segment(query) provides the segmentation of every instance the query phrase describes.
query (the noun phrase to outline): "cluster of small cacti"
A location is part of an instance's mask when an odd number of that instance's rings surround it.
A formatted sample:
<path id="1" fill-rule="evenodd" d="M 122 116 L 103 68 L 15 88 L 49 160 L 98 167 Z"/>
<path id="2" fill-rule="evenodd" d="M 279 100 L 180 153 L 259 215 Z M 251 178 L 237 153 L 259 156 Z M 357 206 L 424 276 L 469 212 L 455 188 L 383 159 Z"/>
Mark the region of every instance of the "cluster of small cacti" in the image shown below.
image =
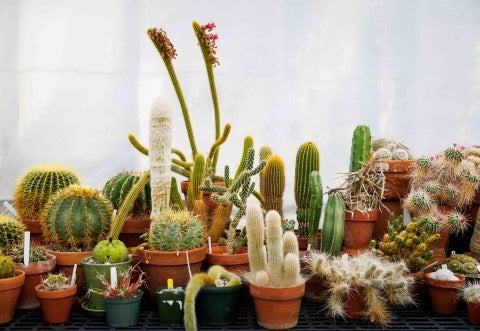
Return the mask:
<path id="1" fill-rule="evenodd" d="M 73 184 L 81 184 L 78 176 L 74 170 L 63 165 L 51 164 L 44 164 L 40 165 L 36 165 L 28 169 L 22 174 L 18 180 L 14 190 L 14 205 L 21 219 L 35 220 L 39 219 L 45 205 L 51 196 L 52 196 L 58 191 Z"/>
<path id="2" fill-rule="evenodd" d="M 41 281 L 42 287 L 43 285 L 43 290 L 48 291 L 56 291 L 68 289 L 72 287 L 71 283 L 70 282 L 70 278 L 63 273 L 61 273 L 55 274 L 51 273 L 47 275 L 47 277 L 42 279 Z"/>
<path id="3" fill-rule="evenodd" d="M 412 274 L 426 267 L 433 256 L 433 248 L 440 238 L 439 233 L 433 233 L 429 227 L 428 219 L 414 219 L 406 226 L 403 225 L 403 215 L 395 218 L 394 214 L 390 214 L 388 222 L 388 229 L 379 242 L 372 241 L 370 247 L 377 255 L 381 256 L 393 261 L 403 260 Z"/>
<path id="4" fill-rule="evenodd" d="M 29 254 L 29 262 L 35 262 L 46 261 L 47 259 L 48 253 L 45 247 L 35 245 L 30 247 Z M 24 259 L 24 250 L 23 245 L 19 245 L 14 247 L 10 250 L 8 255 L 17 263 L 23 263 Z"/>
<path id="5" fill-rule="evenodd" d="M 461 289 L 462 297 L 466 302 L 477 303 L 475 304 L 480 304 L 480 282 L 476 281 L 477 282 L 472 282 L 468 283 Z"/>
<path id="6" fill-rule="evenodd" d="M 127 248 L 123 242 L 117 239 L 110 238 L 108 239 L 102 240 L 97 243 L 94 248 L 92 253 L 92 257 L 95 262 L 102 263 L 107 263 L 107 264 L 123 262 L 129 260 L 129 253 Z"/>
<path id="7" fill-rule="evenodd" d="M 42 223 L 42 231 L 44 236 L 51 245 L 61 249 L 74 250 L 89 250 L 93 248 L 95 244 L 101 240 L 105 239 L 110 229 L 113 211 L 112 204 L 102 194 L 100 190 L 78 185 L 72 185 L 57 192 L 49 201 L 45 207 L 40 219 Z"/>
<path id="8" fill-rule="evenodd" d="M 388 261 L 369 252 L 365 252 L 354 256 L 343 255 L 339 257 L 333 257 L 324 253 L 315 253 L 309 262 L 313 273 L 326 281 L 328 295 L 325 304 L 330 316 L 343 318 L 347 315 L 345 304 L 347 297 L 357 290 L 364 303 L 362 314 L 369 322 L 385 327 L 392 321 L 392 314 L 388 308 L 393 305 L 403 306 L 414 302 L 409 290 L 414 280 L 403 261 L 393 262 Z"/>
<path id="9" fill-rule="evenodd" d="M 22 244 L 24 239 L 24 233 L 26 230 L 25 225 L 21 221 L 14 217 L 6 215 L 0 215 L 0 253 L 8 254 L 12 248 Z"/>
<path id="10" fill-rule="evenodd" d="M 15 264 L 12 258 L 9 257 L 2 254 L 0 254 L 0 279 L 9 278 L 14 276 L 15 268 Z"/>
<path id="11" fill-rule="evenodd" d="M 246 276 L 249 281 L 261 286 L 293 286 L 305 282 L 300 273 L 300 267 L 298 241 L 294 232 L 290 231 L 282 232 L 281 219 L 279 214 L 274 210 L 268 211 L 265 217 L 265 222 L 261 208 L 256 205 L 251 205 L 247 207 L 246 216 L 246 226 L 250 271 Z"/>
<path id="12" fill-rule="evenodd" d="M 393 139 L 380 138 L 372 140 L 371 145 L 373 158 L 379 160 L 401 160 L 414 159 L 408 147 L 402 143 Z"/>
<path id="13" fill-rule="evenodd" d="M 102 191 L 103 195 L 111 202 L 114 209 L 119 210 L 133 186 L 139 181 L 144 172 L 125 171 L 117 174 L 110 178 L 105 184 Z M 136 198 L 132 208 L 131 215 L 135 217 L 149 217 L 151 209 L 151 193 L 150 184 L 148 181 Z"/>
<path id="14" fill-rule="evenodd" d="M 154 220 L 152 220 L 148 234 L 148 244 L 151 249 L 162 251 L 174 251 L 190 250 L 201 247 L 205 245 L 205 228 L 201 220 L 190 212 L 186 210 L 174 210 L 166 209 Z"/>
<path id="15" fill-rule="evenodd" d="M 463 275 L 472 276 L 476 276 L 480 274 L 479 268 L 480 264 L 477 259 L 471 256 L 464 254 L 457 254 L 453 253 L 443 262 L 447 265 L 448 269 L 455 273 L 458 273 Z"/>

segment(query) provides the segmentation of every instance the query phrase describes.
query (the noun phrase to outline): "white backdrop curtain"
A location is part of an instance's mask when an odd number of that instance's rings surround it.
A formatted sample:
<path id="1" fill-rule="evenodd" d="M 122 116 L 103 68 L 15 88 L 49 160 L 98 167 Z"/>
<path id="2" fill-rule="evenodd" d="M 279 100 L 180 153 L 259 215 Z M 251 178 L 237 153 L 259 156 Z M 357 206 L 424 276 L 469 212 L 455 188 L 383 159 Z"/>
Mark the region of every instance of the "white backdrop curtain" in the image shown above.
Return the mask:
<path id="1" fill-rule="evenodd" d="M 352 131 L 359 124 L 368 124 L 374 137 L 391 137 L 405 142 L 416 156 L 436 154 L 454 142 L 468 146 L 480 143 L 480 2 L 475 0 L 343 0 L 208 1 L 166 0 L 106 0 L 98 1 L 34 0 L 26 1 L 0 0 L 0 199 L 11 199 L 14 185 L 19 175 L 32 165 L 39 163 L 62 163 L 77 169 L 84 185 L 102 188 L 108 178 L 123 170 L 145 170 L 149 161 L 128 143 L 127 134 L 132 131 L 143 143 L 148 144 L 148 121 L 151 103 L 158 96 L 166 97 L 174 115 L 173 145 L 190 153 L 179 105 L 162 61 L 146 33 L 148 27 L 164 28 L 179 53 L 174 63 L 190 109 L 199 151 L 206 154 L 213 140 L 213 112 L 203 60 L 191 26 L 193 19 L 202 24 L 213 21 L 217 24 L 219 66 L 215 71 L 223 123 L 232 123 L 232 132 L 220 152 L 219 168 L 226 164 L 237 167 L 244 137 L 251 134 L 257 147 L 268 145 L 285 160 L 288 181 L 284 201 L 287 212 L 294 216 L 293 180 L 296 150 L 305 141 L 315 141 L 321 152 L 321 173 L 325 188 L 338 185 L 338 173 L 348 170 Z"/>

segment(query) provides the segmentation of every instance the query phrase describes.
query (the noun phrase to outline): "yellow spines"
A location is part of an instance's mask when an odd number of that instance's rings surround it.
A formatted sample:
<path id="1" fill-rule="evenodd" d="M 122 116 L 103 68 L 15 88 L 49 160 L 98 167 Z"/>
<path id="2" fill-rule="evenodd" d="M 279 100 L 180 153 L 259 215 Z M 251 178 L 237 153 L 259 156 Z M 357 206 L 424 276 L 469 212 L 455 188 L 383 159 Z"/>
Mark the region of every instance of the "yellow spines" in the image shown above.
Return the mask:
<path id="1" fill-rule="evenodd" d="M 265 201 L 265 206 L 266 210 L 276 210 L 280 215 L 283 220 L 283 196 L 285 188 L 286 179 L 285 172 L 285 166 L 282 158 L 278 155 L 273 155 L 268 158 L 265 167 L 260 174 L 260 181 L 261 193 Z"/>

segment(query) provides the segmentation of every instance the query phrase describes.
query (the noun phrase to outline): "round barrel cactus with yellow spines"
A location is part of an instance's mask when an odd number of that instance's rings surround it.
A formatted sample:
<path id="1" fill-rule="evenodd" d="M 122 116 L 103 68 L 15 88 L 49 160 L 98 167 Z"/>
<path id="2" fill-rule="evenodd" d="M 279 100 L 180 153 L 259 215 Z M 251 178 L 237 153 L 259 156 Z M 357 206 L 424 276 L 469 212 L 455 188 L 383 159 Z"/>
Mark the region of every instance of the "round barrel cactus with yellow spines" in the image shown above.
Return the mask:
<path id="1" fill-rule="evenodd" d="M 57 192 L 47 203 L 41 216 L 42 228 L 43 234 L 49 243 L 56 248 L 68 250 L 82 250 L 86 251 L 91 250 L 96 243 L 106 238 L 111 225 L 111 219 L 113 212 L 113 207 L 109 200 L 104 197 L 100 190 L 84 186 L 76 185 L 72 185 Z"/>
<path id="2" fill-rule="evenodd" d="M 11 251 L 12 248 L 18 246 L 23 242 L 25 229 L 25 225 L 21 221 L 14 217 L 6 215 L 0 215 L 0 252 L 6 254 Z"/>
<path id="3" fill-rule="evenodd" d="M 73 184 L 80 184 L 79 178 L 76 172 L 72 169 L 66 166 L 58 164 L 39 164 L 27 169 L 19 178 L 14 190 L 14 205 L 21 219 L 34 220 L 39 219 L 44 206 L 50 197 L 60 190 Z"/>
<path id="4" fill-rule="evenodd" d="M 0 279 L 9 278 L 14 276 L 15 268 L 15 264 L 11 258 L 7 256 L 0 254 Z"/>

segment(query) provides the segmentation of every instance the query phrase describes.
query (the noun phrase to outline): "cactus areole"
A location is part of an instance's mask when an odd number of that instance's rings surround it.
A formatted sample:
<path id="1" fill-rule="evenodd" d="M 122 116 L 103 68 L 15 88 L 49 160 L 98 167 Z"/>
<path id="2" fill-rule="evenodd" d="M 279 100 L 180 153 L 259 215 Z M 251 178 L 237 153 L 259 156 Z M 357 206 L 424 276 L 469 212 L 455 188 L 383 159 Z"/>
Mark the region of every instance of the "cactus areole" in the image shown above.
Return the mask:
<path id="1" fill-rule="evenodd" d="M 117 263 L 127 261 L 129 252 L 125 244 L 121 240 L 111 238 L 98 242 L 94 248 L 92 257 L 96 262 L 105 263 Z"/>

